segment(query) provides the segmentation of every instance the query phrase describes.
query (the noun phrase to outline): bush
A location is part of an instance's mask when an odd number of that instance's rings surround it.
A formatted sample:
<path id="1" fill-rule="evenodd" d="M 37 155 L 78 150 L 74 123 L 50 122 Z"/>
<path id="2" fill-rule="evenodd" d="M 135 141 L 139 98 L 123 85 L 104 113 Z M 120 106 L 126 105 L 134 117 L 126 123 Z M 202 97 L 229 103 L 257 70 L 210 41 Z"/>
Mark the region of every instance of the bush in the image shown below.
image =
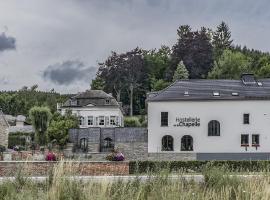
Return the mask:
<path id="1" fill-rule="evenodd" d="M 35 133 L 28 133 L 20 132 L 16 132 L 14 133 L 10 133 L 8 137 L 8 148 L 14 149 L 13 148 L 13 147 L 18 146 L 20 146 L 25 147 L 26 145 L 26 137 L 31 137 L 31 141 L 33 140 L 34 134 Z"/>
<path id="2" fill-rule="evenodd" d="M 193 172 L 202 173 L 205 168 L 205 167 L 209 167 L 209 165 L 212 167 L 222 167 L 226 166 L 227 171 L 242 172 L 254 172 L 270 170 L 270 161 L 252 161 L 242 160 L 240 161 L 131 161 L 129 162 L 130 172 L 131 174 L 138 173 L 144 173 L 151 172 L 155 173 L 161 171 L 159 170 L 167 169 L 171 172 L 175 172 L 179 171 L 186 172 Z"/>
<path id="3" fill-rule="evenodd" d="M 140 123 L 138 118 L 136 117 L 125 117 L 124 122 L 125 127 L 141 127 L 141 123 Z"/>

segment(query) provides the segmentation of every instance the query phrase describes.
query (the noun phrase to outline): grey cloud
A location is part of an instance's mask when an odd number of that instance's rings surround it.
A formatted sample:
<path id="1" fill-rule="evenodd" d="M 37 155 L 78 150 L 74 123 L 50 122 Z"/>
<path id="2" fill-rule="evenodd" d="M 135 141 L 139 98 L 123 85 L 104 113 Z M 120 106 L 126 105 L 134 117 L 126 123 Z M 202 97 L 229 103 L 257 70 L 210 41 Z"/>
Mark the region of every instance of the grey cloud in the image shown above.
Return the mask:
<path id="1" fill-rule="evenodd" d="M 83 62 L 76 60 L 69 60 L 61 63 L 57 63 L 49 66 L 46 68 L 42 75 L 45 80 L 47 80 L 51 81 L 56 84 L 61 85 L 69 85 L 75 82 L 89 82 L 90 84 L 90 80 L 94 77 L 96 71 L 96 67 L 87 67 Z"/>
<path id="2" fill-rule="evenodd" d="M 3 76 L 4 77 L 0 77 L 0 84 L 4 85 L 8 85 L 10 82 L 10 81 L 7 77 Z"/>
<path id="3" fill-rule="evenodd" d="M 0 52 L 3 51 L 8 50 L 12 50 L 16 49 L 16 40 L 15 38 L 10 36 L 5 36 L 7 35 L 3 32 L 4 33 L 0 34 Z"/>

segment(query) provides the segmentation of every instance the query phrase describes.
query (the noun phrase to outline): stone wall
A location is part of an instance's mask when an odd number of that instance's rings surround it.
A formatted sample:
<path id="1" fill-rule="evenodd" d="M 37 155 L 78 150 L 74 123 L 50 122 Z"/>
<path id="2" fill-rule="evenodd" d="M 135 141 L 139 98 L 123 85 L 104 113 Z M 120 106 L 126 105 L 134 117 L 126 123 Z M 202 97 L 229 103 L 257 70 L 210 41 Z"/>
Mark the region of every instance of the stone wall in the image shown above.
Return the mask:
<path id="1" fill-rule="evenodd" d="M 100 175 L 129 175 L 129 162 L 98 162 L 80 161 L 66 162 L 60 163 L 56 162 L 36 161 L 8 161 L 10 162 L 0 161 L 0 176 L 15 176 L 21 169 L 23 175 L 36 176 L 44 176 L 49 175 L 50 171 L 54 169 L 60 170 L 62 164 L 64 172 L 70 172 L 71 175 L 85 176 Z"/>
<path id="2" fill-rule="evenodd" d="M 8 131 L 9 126 L 6 120 L 5 119 L 3 114 L 1 110 L 0 111 L 0 145 L 5 146 L 7 149 L 8 143 L 8 137 L 9 129 Z"/>

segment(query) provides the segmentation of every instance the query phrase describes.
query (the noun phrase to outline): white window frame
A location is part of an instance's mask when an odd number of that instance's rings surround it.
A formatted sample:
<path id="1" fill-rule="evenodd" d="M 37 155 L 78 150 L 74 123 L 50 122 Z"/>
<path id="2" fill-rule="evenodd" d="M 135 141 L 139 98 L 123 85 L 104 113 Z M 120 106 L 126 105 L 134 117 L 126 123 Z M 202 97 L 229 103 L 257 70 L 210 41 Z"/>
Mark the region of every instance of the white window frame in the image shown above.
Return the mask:
<path id="1" fill-rule="evenodd" d="M 105 126 L 105 116 L 100 116 L 98 117 L 99 121 L 98 119 L 98 125 L 101 126 Z M 101 124 L 101 122 L 103 119 L 103 124 Z"/>
<path id="2" fill-rule="evenodd" d="M 94 117 L 92 116 L 88 116 L 87 122 L 88 126 L 93 126 L 94 124 Z M 90 123 L 89 124 L 89 122 L 90 122 Z"/>

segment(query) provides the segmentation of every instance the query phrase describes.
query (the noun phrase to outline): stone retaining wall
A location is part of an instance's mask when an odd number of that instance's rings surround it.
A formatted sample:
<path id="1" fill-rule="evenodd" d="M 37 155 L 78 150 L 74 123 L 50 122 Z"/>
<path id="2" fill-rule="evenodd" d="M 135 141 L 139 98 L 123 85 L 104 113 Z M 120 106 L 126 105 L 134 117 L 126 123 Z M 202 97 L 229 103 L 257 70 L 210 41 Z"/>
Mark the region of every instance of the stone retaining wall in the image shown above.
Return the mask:
<path id="1" fill-rule="evenodd" d="M 58 170 L 62 165 L 65 172 L 70 172 L 71 175 L 85 176 L 100 175 L 129 175 L 129 162 L 100 162 L 78 161 L 71 161 L 73 162 L 66 161 L 61 163 L 59 162 L 34 161 L 8 161 L 10 162 L 0 161 L 0 176 L 15 176 L 21 169 L 22 175 L 35 176 L 44 176 L 49 175 L 50 171 L 55 169 Z"/>

